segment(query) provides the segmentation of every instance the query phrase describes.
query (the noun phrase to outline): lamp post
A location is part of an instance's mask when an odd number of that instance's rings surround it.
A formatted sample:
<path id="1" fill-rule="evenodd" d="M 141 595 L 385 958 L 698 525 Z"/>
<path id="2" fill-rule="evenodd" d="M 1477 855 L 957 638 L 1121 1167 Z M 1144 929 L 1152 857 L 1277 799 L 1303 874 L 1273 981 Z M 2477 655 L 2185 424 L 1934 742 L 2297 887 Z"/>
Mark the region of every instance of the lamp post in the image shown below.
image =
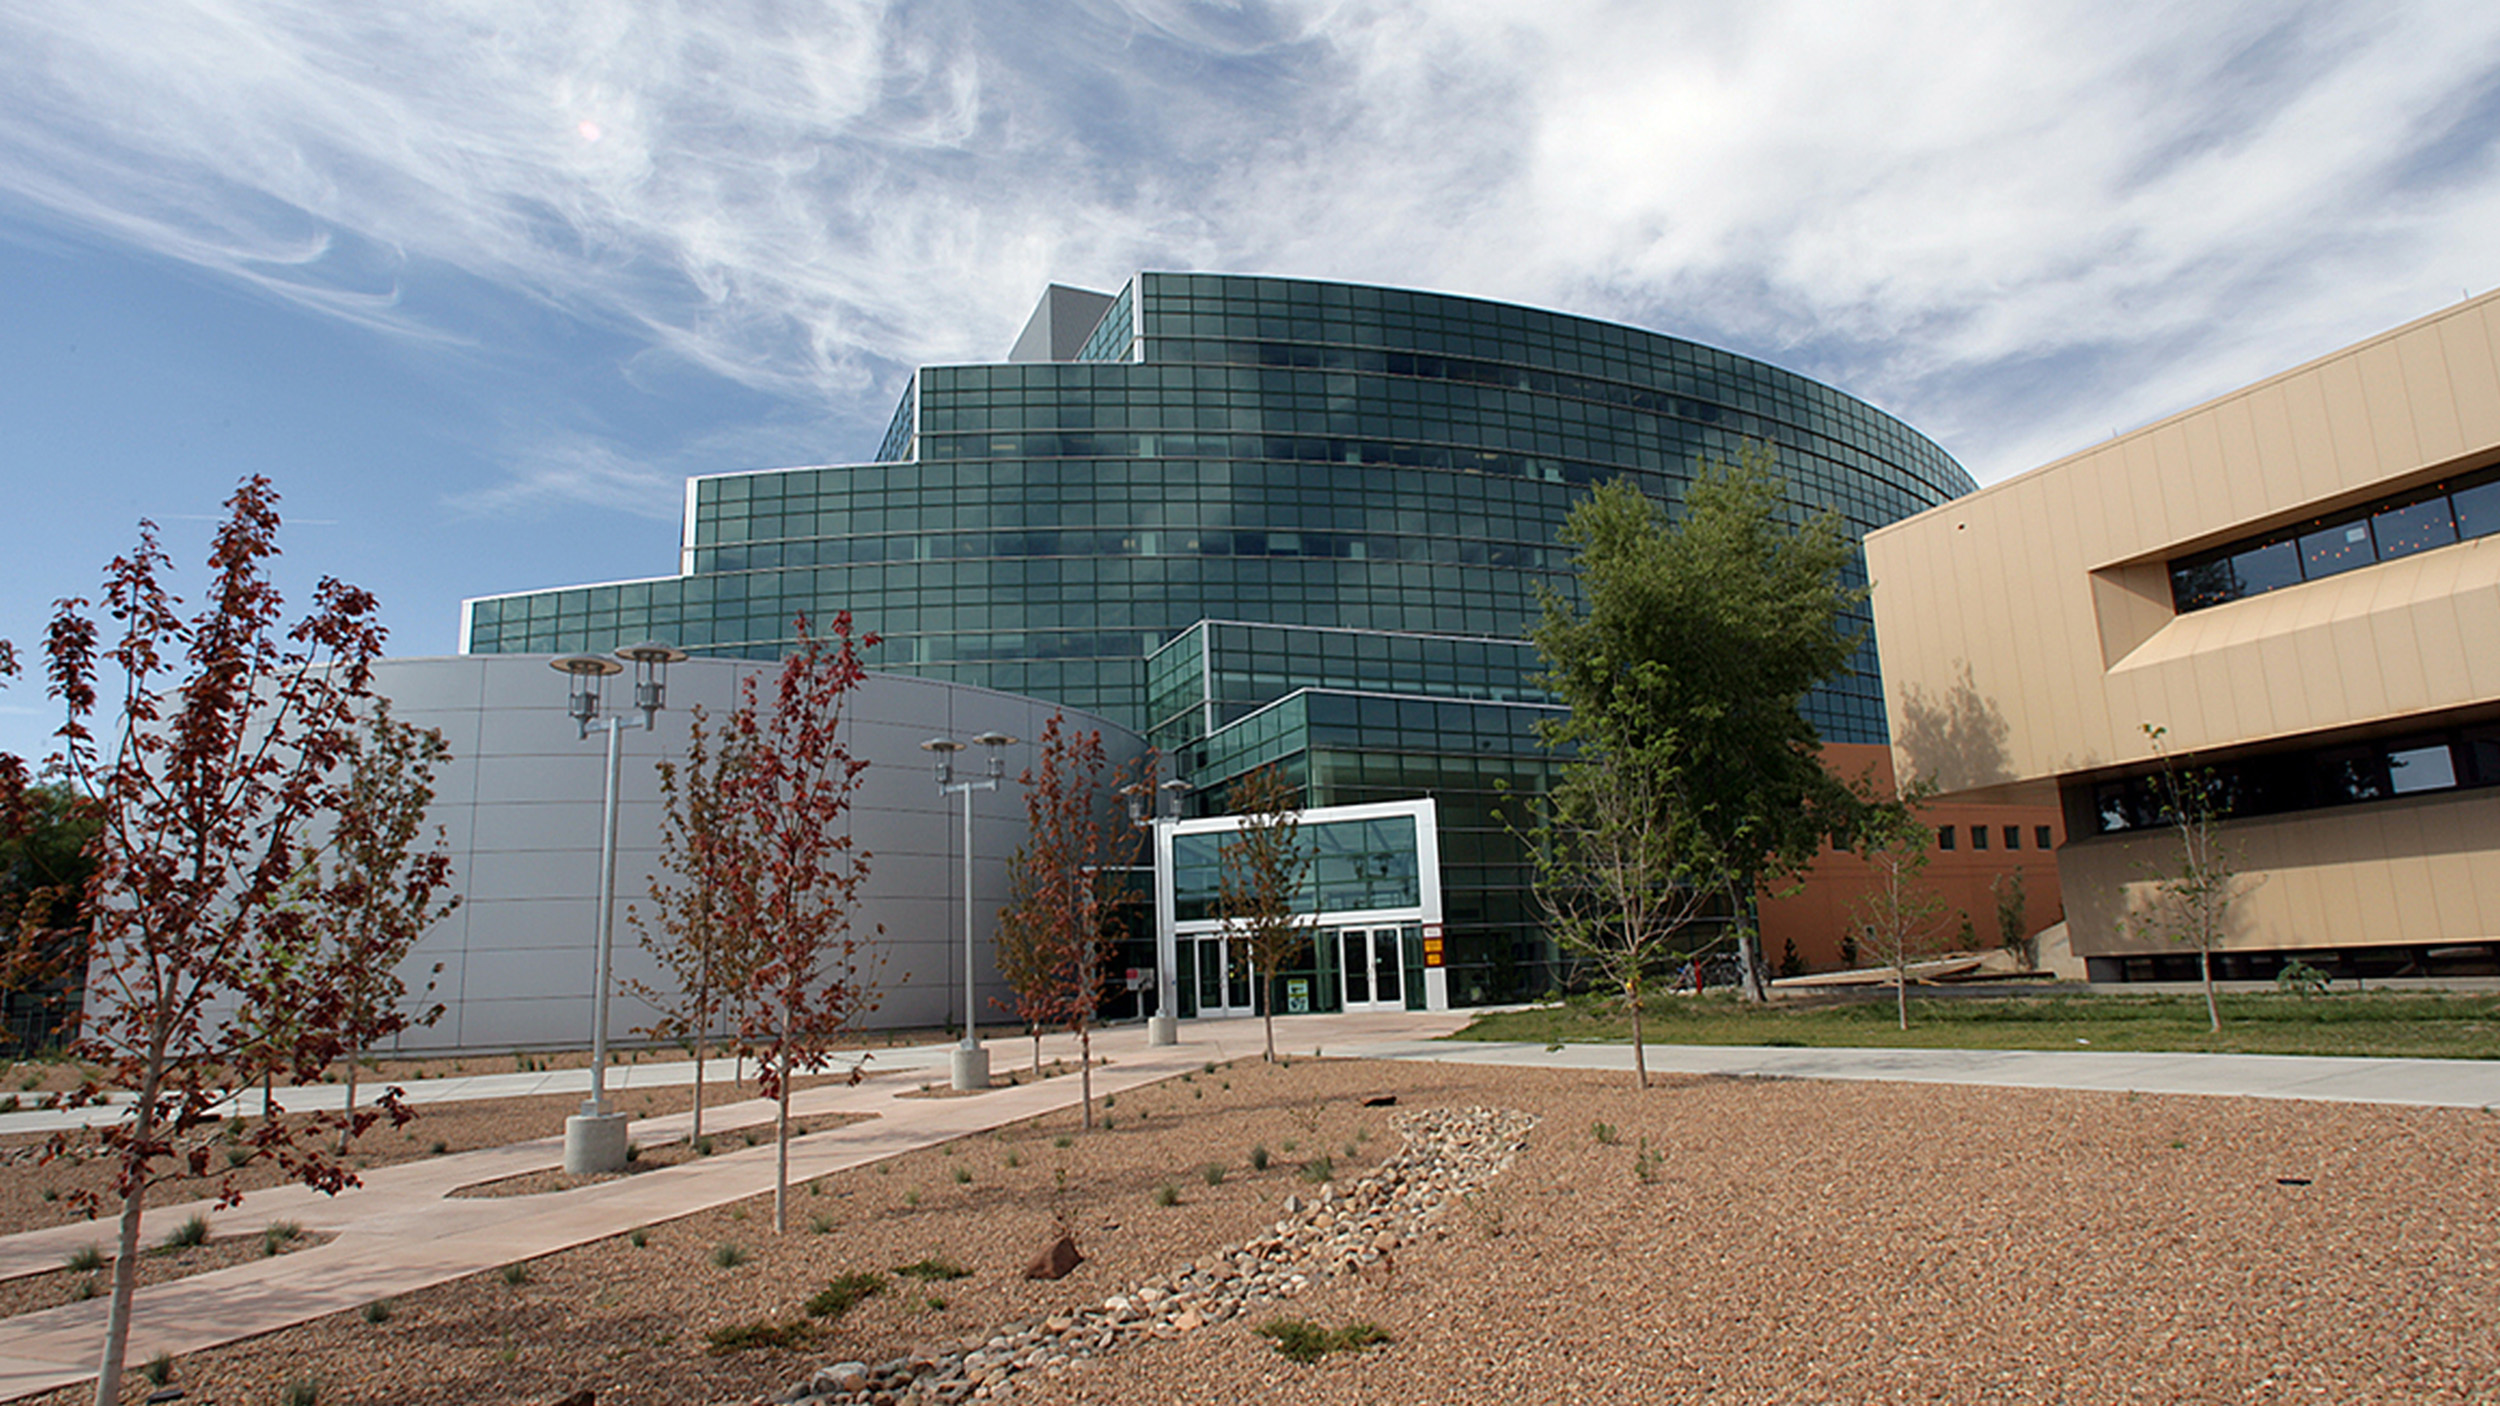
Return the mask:
<path id="1" fill-rule="evenodd" d="M 1167 861 L 1163 839 L 1166 825 L 1176 819 L 1181 796 L 1190 789 L 1188 783 L 1172 777 L 1153 789 L 1153 808 L 1149 813 L 1147 789 L 1142 783 L 1123 788 L 1123 797 L 1131 824 L 1148 832 L 1154 883 L 1154 906 L 1157 973 L 1157 1008 L 1149 1020 L 1149 1044 L 1155 1046 L 1177 1045 L 1178 995 L 1176 981 L 1177 955 L 1176 922 L 1162 899 L 1164 866 Z"/>
<path id="2" fill-rule="evenodd" d="M 592 1087 L 580 1114 L 566 1119 L 564 1167 L 568 1174 L 586 1175 L 620 1171 L 626 1163 L 628 1115 L 610 1112 L 605 1095 L 613 953 L 614 898 L 623 715 L 608 716 L 594 981 Z M 570 678 L 567 714 L 577 722 L 579 736 L 586 740 L 600 713 L 600 684 L 604 678 L 623 672 L 623 664 L 602 655 L 573 655 L 551 660 L 551 667 Z M 616 656 L 634 664 L 634 708 L 640 710 L 645 731 L 655 728 L 656 713 L 664 707 L 666 667 L 689 657 L 682 651 L 660 642 L 644 642 L 617 650 Z"/>
<path id="3" fill-rule="evenodd" d="M 999 750 L 1017 743 L 1019 739 L 993 730 L 976 735 L 973 742 L 991 751 L 982 776 L 956 780 L 952 754 L 964 750 L 967 744 L 950 737 L 934 737 L 922 743 L 921 748 L 936 755 L 936 780 L 940 796 L 963 795 L 964 844 L 964 1036 L 953 1055 L 951 1087 L 959 1091 L 988 1089 L 988 1051 L 978 1043 L 975 1002 L 973 820 L 972 791 L 998 789 L 1004 777 L 1005 761 Z"/>

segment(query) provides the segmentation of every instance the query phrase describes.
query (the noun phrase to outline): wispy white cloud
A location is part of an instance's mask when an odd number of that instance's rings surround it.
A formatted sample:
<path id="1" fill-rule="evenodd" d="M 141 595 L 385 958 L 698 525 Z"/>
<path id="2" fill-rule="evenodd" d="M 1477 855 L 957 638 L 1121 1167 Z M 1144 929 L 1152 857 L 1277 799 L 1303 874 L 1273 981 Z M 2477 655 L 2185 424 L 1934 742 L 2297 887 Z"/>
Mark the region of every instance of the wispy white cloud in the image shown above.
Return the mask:
<path id="1" fill-rule="evenodd" d="M 422 7 L 339 6 L 316 0 L 89 0 L 0 13 L 0 199 L 346 319 L 453 343 L 480 335 L 410 289 L 440 268 L 632 337 L 661 355 L 799 404 L 876 405 L 907 364 L 998 355 L 1045 281 L 1111 285 L 1139 266 L 1250 269 L 1406 283 L 1547 303 L 1744 346 L 1886 404 L 1995 477 L 2437 305 L 2491 281 L 2500 192 L 2493 147 L 2500 8 L 2457 0 L 2380 5 L 1766 2 L 1737 8 L 1597 0 L 960 3 L 444 0 Z M 596 437 L 519 452 L 513 482 L 464 501 L 475 512 L 575 499 L 665 518 L 677 512 L 674 469 Z"/>
<path id="2" fill-rule="evenodd" d="M 586 505 L 660 521 L 674 520 L 681 515 L 683 475 L 639 460 L 615 444 L 586 434 L 528 442 L 509 452 L 513 475 L 503 483 L 453 495 L 448 502 L 456 512 L 472 517 L 526 514 L 554 505 Z"/>

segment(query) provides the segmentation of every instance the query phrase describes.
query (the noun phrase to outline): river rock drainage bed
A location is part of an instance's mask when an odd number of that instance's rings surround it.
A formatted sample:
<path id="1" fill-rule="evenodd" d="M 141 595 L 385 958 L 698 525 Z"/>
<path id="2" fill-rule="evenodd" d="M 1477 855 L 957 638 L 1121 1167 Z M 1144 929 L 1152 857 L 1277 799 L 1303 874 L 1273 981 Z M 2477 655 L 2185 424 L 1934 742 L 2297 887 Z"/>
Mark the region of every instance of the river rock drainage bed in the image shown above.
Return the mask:
<path id="1" fill-rule="evenodd" d="M 1410 1240 L 1509 1165 L 1537 1120 L 1525 1112 L 1487 1108 L 1413 1110 L 1395 1119 L 1405 1146 L 1347 1189 L 1324 1183 L 1310 1199 L 1287 1197 L 1283 1216 L 1268 1233 L 1104 1300 L 1097 1306 L 1003 1327 L 985 1339 L 878 1364 L 847 1360 L 824 1367 L 780 1397 L 783 1402 L 878 1406 L 908 1403 L 1006 1400 L 1014 1393 L 1014 1378 L 1027 1371 L 1054 1373 L 1077 1359 L 1106 1355 L 1140 1339 L 1177 1337 L 1292 1297 L 1316 1279 L 1359 1273 Z"/>

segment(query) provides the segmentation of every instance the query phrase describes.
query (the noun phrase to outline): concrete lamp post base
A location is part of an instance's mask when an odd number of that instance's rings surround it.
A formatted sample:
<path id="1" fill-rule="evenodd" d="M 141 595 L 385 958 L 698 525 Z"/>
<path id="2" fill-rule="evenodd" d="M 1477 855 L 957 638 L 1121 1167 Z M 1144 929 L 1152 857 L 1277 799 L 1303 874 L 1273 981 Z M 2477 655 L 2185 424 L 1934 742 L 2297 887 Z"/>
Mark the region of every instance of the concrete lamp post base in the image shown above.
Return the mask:
<path id="1" fill-rule="evenodd" d="M 565 1126 L 563 1170 L 569 1175 L 584 1176 L 621 1172 L 627 1164 L 629 1116 L 621 1113 L 603 1114 L 582 1114 L 568 1117 Z"/>
<path id="2" fill-rule="evenodd" d="M 1155 1015 L 1150 1017 L 1148 1030 L 1150 1046 L 1172 1046 L 1178 1043 L 1177 1018 L 1169 1015 Z"/>
<path id="3" fill-rule="evenodd" d="M 959 1046 L 952 1051 L 952 1088 L 957 1091 L 978 1091 L 990 1088 L 990 1062 L 988 1049 L 984 1046 Z"/>

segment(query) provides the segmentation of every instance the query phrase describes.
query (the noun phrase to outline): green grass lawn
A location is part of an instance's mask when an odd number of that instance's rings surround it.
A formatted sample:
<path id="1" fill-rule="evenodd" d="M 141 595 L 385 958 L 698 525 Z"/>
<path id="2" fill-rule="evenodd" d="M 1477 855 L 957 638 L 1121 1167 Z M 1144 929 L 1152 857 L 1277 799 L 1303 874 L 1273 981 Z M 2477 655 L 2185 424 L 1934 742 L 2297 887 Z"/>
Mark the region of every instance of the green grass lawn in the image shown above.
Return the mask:
<path id="1" fill-rule="evenodd" d="M 1647 1007 L 1643 1037 L 1652 1044 L 1923 1048 L 2170 1051 L 2484 1059 L 2500 1058 L 2500 995 L 2393 992 L 2337 994 L 2306 999 L 2276 994 L 2225 994 L 2221 999 L 2224 1029 L 2212 1034 L 2200 995 L 2045 994 L 2037 997 L 1928 996 L 1912 993 L 1909 1030 L 1898 1030 L 1891 996 L 1829 1004 L 1757 1007 L 1724 995 L 1652 998 Z M 1561 1005 L 1483 1016 L 1453 1038 L 1538 1043 L 1628 1041 L 1630 1024 L 1617 1005 L 1582 999 Z"/>

